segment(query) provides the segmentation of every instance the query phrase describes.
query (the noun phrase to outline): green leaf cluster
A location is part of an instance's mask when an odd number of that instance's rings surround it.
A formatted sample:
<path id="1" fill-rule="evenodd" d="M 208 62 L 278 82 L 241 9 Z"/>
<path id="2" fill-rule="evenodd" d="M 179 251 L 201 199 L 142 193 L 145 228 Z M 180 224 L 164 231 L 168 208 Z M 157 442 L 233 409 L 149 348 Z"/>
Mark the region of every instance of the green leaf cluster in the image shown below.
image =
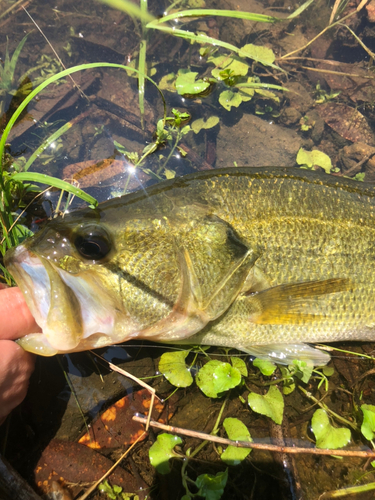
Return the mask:
<path id="1" fill-rule="evenodd" d="M 272 87 L 278 90 L 284 90 L 283 88 L 275 85 L 271 87 L 260 82 L 259 78 L 252 76 L 247 76 L 250 67 L 245 58 L 247 57 L 267 65 L 271 65 L 275 61 L 275 56 L 272 50 L 265 47 L 248 44 L 239 49 L 239 54 L 214 55 L 208 56 L 208 62 L 213 63 L 216 67 L 210 72 L 217 82 L 221 82 L 228 88 L 220 93 L 219 98 L 219 102 L 226 110 L 230 111 L 232 107 L 238 107 L 241 103 L 250 101 L 255 95 L 260 98 L 266 99 L 270 99 L 278 103 L 279 99 L 277 95 L 268 89 Z"/>
<path id="2" fill-rule="evenodd" d="M 28 36 L 27 33 L 21 41 L 14 52 L 11 59 L 9 55 L 8 44 L 8 40 L 7 43 L 5 54 L 4 64 L 0 64 L 0 97 L 4 97 L 8 93 L 14 95 L 17 91 L 18 86 L 21 84 L 25 77 L 24 74 L 16 83 L 15 78 L 15 73 L 16 67 L 20 54 Z M 31 87 L 30 87 L 27 93 L 31 93 Z"/>
<path id="3" fill-rule="evenodd" d="M 108 481 L 109 480 L 105 480 L 99 484 L 98 488 L 100 492 L 106 494 L 107 498 L 111 500 L 139 500 L 139 496 L 136 494 L 122 492 L 123 488 L 117 485 L 111 486 Z"/>

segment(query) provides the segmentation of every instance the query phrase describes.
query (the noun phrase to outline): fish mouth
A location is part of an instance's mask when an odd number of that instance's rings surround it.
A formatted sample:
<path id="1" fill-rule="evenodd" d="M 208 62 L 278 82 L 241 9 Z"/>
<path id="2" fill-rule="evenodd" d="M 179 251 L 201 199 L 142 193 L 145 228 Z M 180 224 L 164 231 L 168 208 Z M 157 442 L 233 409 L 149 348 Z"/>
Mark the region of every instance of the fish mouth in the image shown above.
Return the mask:
<path id="1" fill-rule="evenodd" d="M 95 277 L 89 275 L 84 277 L 77 274 L 72 274 L 60 268 L 48 259 L 32 252 L 23 244 L 11 250 L 5 255 L 5 265 L 16 281 L 35 320 L 42 330 L 42 334 L 32 334 L 21 339 L 20 343 L 25 349 L 42 354 L 49 355 L 57 353 L 79 351 L 115 343 L 113 336 L 116 312 L 114 306 L 109 298 L 105 298 L 98 288 Z"/>
<path id="2" fill-rule="evenodd" d="M 27 305 L 36 322 L 42 329 L 46 327 L 46 322 L 50 305 L 51 290 L 49 277 L 46 269 L 41 261 L 36 255 L 29 252 L 25 246 L 21 245 L 8 251 L 5 255 L 4 262 L 6 267 L 12 275 L 23 294 Z"/>

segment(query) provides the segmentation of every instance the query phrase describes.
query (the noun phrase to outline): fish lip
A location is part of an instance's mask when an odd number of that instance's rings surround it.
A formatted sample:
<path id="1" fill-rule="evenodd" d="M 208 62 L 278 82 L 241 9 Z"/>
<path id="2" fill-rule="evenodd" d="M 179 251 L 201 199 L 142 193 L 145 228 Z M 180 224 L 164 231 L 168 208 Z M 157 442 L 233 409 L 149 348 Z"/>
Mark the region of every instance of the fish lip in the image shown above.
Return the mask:
<path id="1" fill-rule="evenodd" d="M 6 252 L 4 259 L 5 266 L 13 276 L 23 295 L 27 305 L 36 322 L 42 329 L 46 327 L 47 317 L 50 306 L 50 280 L 42 261 L 37 255 L 33 253 L 24 245 L 20 245 Z"/>
<path id="2" fill-rule="evenodd" d="M 7 268 L 13 276 L 23 295 L 27 305 L 36 322 L 42 328 L 43 343 L 61 353 L 79 351 L 114 344 L 112 337 L 116 315 L 113 304 L 103 303 L 95 304 L 96 298 L 95 290 L 91 290 L 90 283 L 78 275 L 72 275 L 57 266 L 47 258 L 38 255 L 33 252 L 24 244 L 7 251 L 4 261 Z M 51 311 L 55 306 L 52 296 L 56 290 L 51 282 L 52 276 L 56 276 L 70 291 L 75 298 L 82 315 L 81 332 L 75 343 L 65 347 L 57 342 L 55 334 L 56 326 L 51 325 Z M 115 342 L 122 342 L 125 336 L 116 337 Z M 99 319 L 103 319 L 102 324 Z"/>

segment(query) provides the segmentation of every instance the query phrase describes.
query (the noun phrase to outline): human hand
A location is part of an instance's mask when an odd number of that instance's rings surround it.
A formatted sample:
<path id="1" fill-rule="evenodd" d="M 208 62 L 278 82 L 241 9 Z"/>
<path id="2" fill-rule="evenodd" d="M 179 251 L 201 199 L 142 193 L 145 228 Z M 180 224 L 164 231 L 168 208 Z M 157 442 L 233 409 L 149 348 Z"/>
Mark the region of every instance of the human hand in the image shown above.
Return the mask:
<path id="1" fill-rule="evenodd" d="M 21 292 L 18 288 L 7 288 L 0 283 L 0 425 L 3 423 L 7 415 L 17 406 L 21 403 L 25 396 L 27 391 L 30 376 L 33 371 L 35 362 L 35 356 L 23 350 L 14 340 L 30 333 L 40 332 L 40 328 L 38 327 L 25 302 Z"/>

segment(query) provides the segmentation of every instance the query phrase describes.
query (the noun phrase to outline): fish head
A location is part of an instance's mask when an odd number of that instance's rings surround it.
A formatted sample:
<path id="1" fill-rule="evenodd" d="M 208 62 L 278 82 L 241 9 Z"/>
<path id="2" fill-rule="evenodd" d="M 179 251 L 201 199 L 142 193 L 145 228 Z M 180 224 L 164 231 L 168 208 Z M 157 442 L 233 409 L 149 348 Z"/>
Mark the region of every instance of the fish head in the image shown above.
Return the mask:
<path id="1" fill-rule="evenodd" d="M 5 264 L 23 293 L 27 304 L 37 323 L 42 329 L 43 334 L 31 334 L 19 342 L 28 350 L 47 355 L 63 352 L 79 351 L 109 345 L 134 336 L 139 329 L 137 324 L 130 317 L 119 293 L 118 274 L 113 270 L 118 268 L 118 256 L 116 250 L 116 231 L 103 221 L 96 211 L 87 211 L 78 218 L 75 214 L 52 221 L 39 233 L 6 253 Z"/>
<path id="2" fill-rule="evenodd" d="M 157 189 L 154 196 L 135 194 L 107 201 L 95 210 L 86 209 L 72 213 L 49 222 L 39 233 L 16 248 L 8 251 L 5 257 L 5 264 L 23 293 L 27 304 L 42 332 L 24 337 L 18 342 L 27 350 L 44 355 L 93 349 L 137 338 L 168 342 L 176 342 L 190 337 L 221 315 L 235 299 L 242 289 L 259 255 L 245 243 L 228 222 L 217 216 L 208 205 L 199 202 L 189 203 L 179 190 L 176 195 L 169 189 L 169 183 L 164 190 Z"/>

